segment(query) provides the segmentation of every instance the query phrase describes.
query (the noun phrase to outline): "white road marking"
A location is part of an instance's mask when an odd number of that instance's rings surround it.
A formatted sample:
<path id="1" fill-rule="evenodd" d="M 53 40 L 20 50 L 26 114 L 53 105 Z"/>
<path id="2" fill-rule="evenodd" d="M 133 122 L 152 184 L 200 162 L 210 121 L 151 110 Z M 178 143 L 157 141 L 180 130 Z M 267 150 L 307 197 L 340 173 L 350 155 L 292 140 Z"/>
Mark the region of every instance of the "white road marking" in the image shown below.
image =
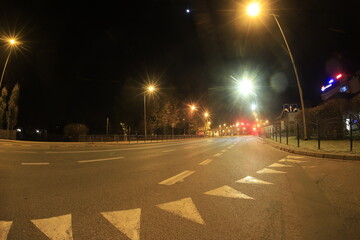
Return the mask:
<path id="1" fill-rule="evenodd" d="M 288 155 L 286 158 L 296 159 L 300 159 L 305 157 L 303 156 L 289 155 Z"/>
<path id="2" fill-rule="evenodd" d="M 186 149 L 195 148 L 192 146 L 187 146 L 189 147 L 184 147 L 184 149 Z"/>
<path id="3" fill-rule="evenodd" d="M 227 151 L 228 150 L 222 150 L 221 152 L 223 153 Z"/>
<path id="4" fill-rule="evenodd" d="M 284 168 L 289 167 L 294 167 L 294 165 L 289 165 L 278 163 L 274 163 L 268 166 L 269 167 L 286 167 Z"/>
<path id="5" fill-rule="evenodd" d="M 169 149 L 171 150 L 165 150 L 161 152 L 165 153 L 175 151 L 174 149 Z"/>
<path id="6" fill-rule="evenodd" d="M 198 164 L 200 165 L 206 165 L 213 161 L 212 159 L 207 159 L 202 162 Z"/>
<path id="7" fill-rule="evenodd" d="M 286 162 L 293 163 L 305 163 L 306 161 L 291 159 L 282 159 L 277 162 L 288 163 Z"/>
<path id="8" fill-rule="evenodd" d="M 186 198 L 175 201 L 161 204 L 157 205 L 156 206 L 163 210 L 167 211 L 174 214 L 192 221 L 200 224 L 204 225 L 205 223 L 198 211 L 196 207 L 191 198 Z"/>
<path id="9" fill-rule="evenodd" d="M 51 163 L 47 162 L 32 162 L 34 163 L 28 162 L 24 162 L 20 164 L 23 165 L 48 165 Z"/>
<path id="10" fill-rule="evenodd" d="M 249 176 L 246 177 L 241 179 L 235 182 L 243 183 L 252 184 L 274 184 L 266 181 L 265 181 Z"/>
<path id="11" fill-rule="evenodd" d="M 141 214 L 141 210 L 142 209 L 138 208 L 137 209 L 133 209 L 121 211 L 107 212 L 102 212 L 101 214 L 112 224 L 120 231 L 133 240 L 139 240 L 140 238 L 140 230 Z"/>
<path id="12" fill-rule="evenodd" d="M 2 145 L 9 146 L 14 145 L 12 144 L 4 144 Z"/>
<path id="13" fill-rule="evenodd" d="M 255 173 L 262 173 L 260 174 L 265 173 L 275 174 L 280 173 L 287 173 L 285 172 L 276 170 L 265 168 L 264 168 L 260 170 Z"/>
<path id="14" fill-rule="evenodd" d="M 226 149 L 231 149 L 232 147 L 231 146 Z"/>
<path id="15" fill-rule="evenodd" d="M 195 172 L 193 171 L 189 171 L 187 170 L 183 172 L 174 176 L 163 181 L 158 184 L 167 185 L 172 185 L 178 182 L 183 182 L 185 178 L 189 176 Z"/>
<path id="16" fill-rule="evenodd" d="M 214 155 L 214 157 L 218 157 L 222 155 L 224 153 L 218 153 Z"/>
<path id="17" fill-rule="evenodd" d="M 231 198 L 248 199 L 255 199 L 251 197 L 238 191 L 234 189 L 229 186 L 225 185 L 225 186 L 209 191 L 204 193 L 204 194 L 216 196 L 226 197 Z"/>
<path id="18" fill-rule="evenodd" d="M 32 145 L 19 145 L 25 147 L 30 147 Z"/>
<path id="19" fill-rule="evenodd" d="M 0 240 L 6 240 L 12 224 L 12 221 L 0 221 Z"/>
<path id="20" fill-rule="evenodd" d="M 77 162 L 79 163 L 88 163 L 95 162 L 106 161 L 119 159 L 123 159 L 125 157 L 116 157 L 112 158 L 99 159 L 89 160 L 81 160 Z"/>
<path id="21" fill-rule="evenodd" d="M 24 151 L 18 150 L 20 151 L 13 151 L 11 152 L 24 153 L 30 153 L 34 154 L 38 152 L 28 151 Z"/>
<path id="22" fill-rule="evenodd" d="M 309 168 L 314 168 L 318 166 L 303 166 L 301 167 L 306 169 Z"/>
<path id="23" fill-rule="evenodd" d="M 31 220 L 32 223 L 48 237 L 52 240 L 71 240 L 73 239 L 72 232 L 72 225 L 71 214 L 67 214 L 67 215 L 42 219 L 37 219 Z"/>

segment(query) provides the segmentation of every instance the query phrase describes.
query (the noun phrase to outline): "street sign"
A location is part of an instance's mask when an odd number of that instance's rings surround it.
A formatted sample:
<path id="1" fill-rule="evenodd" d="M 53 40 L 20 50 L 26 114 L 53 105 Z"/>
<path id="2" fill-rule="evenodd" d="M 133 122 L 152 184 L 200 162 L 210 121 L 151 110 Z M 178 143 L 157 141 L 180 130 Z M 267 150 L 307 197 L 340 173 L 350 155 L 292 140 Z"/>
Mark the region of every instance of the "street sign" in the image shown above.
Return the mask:
<path id="1" fill-rule="evenodd" d="M 298 112 L 299 108 L 297 104 L 284 104 L 283 107 L 284 112 Z"/>

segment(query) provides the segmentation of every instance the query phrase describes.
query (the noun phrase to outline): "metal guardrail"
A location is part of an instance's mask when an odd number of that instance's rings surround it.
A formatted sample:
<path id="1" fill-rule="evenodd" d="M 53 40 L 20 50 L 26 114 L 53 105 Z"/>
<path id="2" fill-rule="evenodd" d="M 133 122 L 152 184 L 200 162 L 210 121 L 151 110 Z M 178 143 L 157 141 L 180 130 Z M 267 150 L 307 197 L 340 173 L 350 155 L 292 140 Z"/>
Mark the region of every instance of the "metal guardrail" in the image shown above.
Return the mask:
<path id="1" fill-rule="evenodd" d="M 193 135 L 149 135 L 145 137 L 144 135 L 80 135 L 79 138 L 79 142 L 117 142 L 117 143 L 121 142 L 125 143 L 152 142 L 171 141 L 175 140 L 192 139 L 202 138 L 205 136 Z"/>

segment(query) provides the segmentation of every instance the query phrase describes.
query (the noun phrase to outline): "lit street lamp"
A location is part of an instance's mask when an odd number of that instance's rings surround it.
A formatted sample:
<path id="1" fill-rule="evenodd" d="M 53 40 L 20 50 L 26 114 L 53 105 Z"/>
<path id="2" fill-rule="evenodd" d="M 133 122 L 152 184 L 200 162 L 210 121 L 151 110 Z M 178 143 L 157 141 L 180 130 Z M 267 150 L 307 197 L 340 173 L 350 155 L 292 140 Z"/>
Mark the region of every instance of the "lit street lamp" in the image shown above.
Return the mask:
<path id="1" fill-rule="evenodd" d="M 145 91 L 144 94 L 144 131 L 145 141 L 147 137 L 147 125 L 146 108 L 146 95 L 147 93 L 151 94 L 155 92 L 156 90 L 155 86 L 154 85 L 151 85 L 147 86 Z"/>
<path id="2" fill-rule="evenodd" d="M 6 60 L 2 73 L 0 81 L 0 89 L 2 84 L 3 79 L 6 69 L 10 56 L 14 47 L 16 47 L 19 43 L 16 39 L 12 38 L 8 39 L 6 39 L 6 41 L 8 45 L 9 49 L 9 53 L 6 59 Z"/>
<path id="3" fill-rule="evenodd" d="M 280 31 L 286 46 L 293 66 L 294 72 L 297 82 L 300 98 L 302 110 L 302 114 L 304 131 L 304 138 L 306 141 L 307 137 L 306 122 L 305 114 L 305 110 L 302 90 L 297 70 L 294 59 L 291 52 L 290 48 L 284 33 L 280 24 L 277 18 L 278 15 L 271 13 L 271 14 L 274 18 Z M 247 15 L 251 17 L 257 17 L 260 13 L 261 8 L 260 7 L 259 3 L 252 3 L 250 4 L 249 4 L 246 10 L 247 11 Z"/>
<path id="4" fill-rule="evenodd" d="M 206 127 L 208 123 L 209 114 L 210 113 L 206 112 L 204 114 L 205 121 L 203 122 L 205 122 L 204 129 L 204 137 L 206 134 Z"/>

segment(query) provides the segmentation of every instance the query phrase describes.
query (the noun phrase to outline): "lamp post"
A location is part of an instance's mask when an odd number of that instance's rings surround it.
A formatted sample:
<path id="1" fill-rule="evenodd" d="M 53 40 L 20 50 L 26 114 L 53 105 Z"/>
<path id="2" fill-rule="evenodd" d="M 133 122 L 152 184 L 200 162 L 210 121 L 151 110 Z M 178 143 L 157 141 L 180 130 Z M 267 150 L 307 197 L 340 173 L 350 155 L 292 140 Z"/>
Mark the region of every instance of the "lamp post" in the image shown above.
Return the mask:
<path id="1" fill-rule="evenodd" d="M 206 134 L 206 127 L 208 123 L 208 120 L 209 114 L 210 113 L 206 112 L 204 114 L 205 121 L 204 130 L 204 137 Z"/>
<path id="2" fill-rule="evenodd" d="M 147 93 L 153 94 L 156 90 L 155 86 L 154 85 L 150 85 L 146 87 L 144 94 L 144 136 L 146 141 L 147 137 L 147 125 L 146 108 L 146 97 Z"/>
<path id="3" fill-rule="evenodd" d="M 8 44 L 9 48 L 9 52 L 7 57 L 5 63 L 2 73 L 0 81 L 0 89 L 2 84 L 3 79 L 6 69 L 10 56 L 12 52 L 13 48 L 14 47 L 18 44 L 20 43 L 16 40 L 17 39 L 11 38 L 6 40 Z"/>
<path id="4" fill-rule="evenodd" d="M 302 111 L 303 124 L 304 132 L 304 138 L 306 141 L 307 137 L 307 132 L 306 123 L 305 110 L 303 98 L 303 94 L 297 70 L 293 56 L 283 30 L 277 18 L 278 15 L 271 13 L 270 15 L 274 17 L 275 20 L 280 31 L 286 46 L 290 59 L 291 60 L 294 72 L 297 82 L 300 99 L 301 103 Z M 250 3 L 247 8 L 247 12 L 248 16 L 252 17 L 256 17 L 260 14 L 261 8 L 260 10 L 260 5 L 257 3 Z"/>
<path id="5" fill-rule="evenodd" d="M 188 132 L 189 130 L 189 136 L 190 134 L 190 119 L 192 119 L 192 118 L 194 114 L 194 113 L 197 109 L 196 105 L 192 104 L 190 105 L 189 106 L 190 110 L 189 117 L 189 127 Z"/>

